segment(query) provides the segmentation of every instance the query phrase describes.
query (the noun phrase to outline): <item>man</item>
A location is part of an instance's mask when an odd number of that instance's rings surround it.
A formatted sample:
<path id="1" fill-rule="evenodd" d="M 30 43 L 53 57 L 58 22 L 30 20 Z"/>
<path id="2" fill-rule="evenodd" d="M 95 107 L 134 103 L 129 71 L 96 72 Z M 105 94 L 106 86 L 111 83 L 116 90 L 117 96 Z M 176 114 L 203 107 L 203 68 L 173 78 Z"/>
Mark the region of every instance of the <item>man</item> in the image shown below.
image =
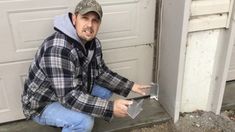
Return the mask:
<path id="1" fill-rule="evenodd" d="M 94 117 L 99 117 L 110 122 L 113 116 L 118 117 L 126 117 L 128 105 L 129 105 L 133 102 L 123 99 L 119 99 L 112 101 L 107 100 L 111 97 L 113 91 L 114 92 L 123 96 L 127 96 L 131 90 L 137 93 L 144 95 L 143 89 L 147 87 L 135 83 L 111 71 L 105 64 L 102 58 L 102 54 L 100 41 L 96 37 L 98 31 L 101 23 L 102 15 L 103 15 L 101 6 L 94 0 L 82 0 L 76 7 L 74 14 L 70 13 L 65 15 L 56 17 L 54 23 L 54 28 L 56 32 L 46 39 L 38 50 L 30 67 L 28 77 L 25 82 L 23 95 L 22 96 L 23 110 L 25 115 L 28 119 L 31 118 L 39 124 L 61 127 L 63 132 L 77 131 L 81 132 L 91 131 L 94 123 Z"/>

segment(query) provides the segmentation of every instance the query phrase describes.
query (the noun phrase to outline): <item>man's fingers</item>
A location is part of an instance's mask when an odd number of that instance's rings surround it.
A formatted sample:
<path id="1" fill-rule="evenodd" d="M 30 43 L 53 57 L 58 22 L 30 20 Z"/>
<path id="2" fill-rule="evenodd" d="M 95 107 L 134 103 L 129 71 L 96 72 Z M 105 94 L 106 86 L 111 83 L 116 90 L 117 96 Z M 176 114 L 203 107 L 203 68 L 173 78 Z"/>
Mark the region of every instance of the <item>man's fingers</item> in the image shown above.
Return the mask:
<path id="1" fill-rule="evenodd" d="M 120 117 L 125 117 L 129 114 L 126 113 L 120 113 Z"/>
<path id="2" fill-rule="evenodd" d="M 144 89 L 148 89 L 151 88 L 151 85 L 141 85 L 140 88 Z"/>
<path id="3" fill-rule="evenodd" d="M 143 95 L 147 95 L 146 94 L 144 91 L 140 90 L 139 93 Z"/>
<path id="4" fill-rule="evenodd" d="M 136 88 L 136 92 L 143 95 L 146 95 L 146 91 L 147 93 L 149 91 L 149 87 L 142 87 L 144 88 L 140 87 L 137 89 Z"/>
<path id="5" fill-rule="evenodd" d="M 114 103 L 114 115 L 117 117 L 126 117 L 128 115 L 127 110 L 128 110 L 128 106 L 133 102 L 128 100 L 122 99 L 117 99 L 119 100 L 115 100 Z"/>
<path id="6" fill-rule="evenodd" d="M 122 105 L 121 108 L 123 111 L 127 111 L 128 107 L 126 105 Z"/>
<path id="7" fill-rule="evenodd" d="M 133 102 L 134 101 L 127 100 L 123 100 L 123 104 L 127 106 L 131 105 Z"/>
<path id="8" fill-rule="evenodd" d="M 147 93 L 151 87 L 150 85 L 141 85 L 138 90 L 139 93 L 143 95 L 146 95 L 146 91 Z"/>

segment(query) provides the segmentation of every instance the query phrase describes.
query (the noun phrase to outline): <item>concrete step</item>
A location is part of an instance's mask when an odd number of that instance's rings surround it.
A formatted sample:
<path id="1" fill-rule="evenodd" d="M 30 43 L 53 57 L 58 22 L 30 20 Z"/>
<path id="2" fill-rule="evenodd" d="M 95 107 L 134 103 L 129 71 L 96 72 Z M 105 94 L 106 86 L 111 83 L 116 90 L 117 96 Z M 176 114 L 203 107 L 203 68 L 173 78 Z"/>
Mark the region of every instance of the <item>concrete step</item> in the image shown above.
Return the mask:
<path id="1" fill-rule="evenodd" d="M 104 132 L 129 131 L 129 130 L 137 127 L 141 127 L 150 125 L 160 123 L 169 121 L 171 119 L 170 117 L 165 111 L 162 107 L 159 102 L 152 99 L 146 98 L 144 101 L 143 107 L 143 111 L 134 119 L 129 118 L 131 117 L 121 118 L 116 118 L 110 123 L 104 121 L 100 119 L 98 119 L 95 121 L 95 125 L 93 131 L 96 132 Z"/>
<path id="2" fill-rule="evenodd" d="M 131 117 L 121 118 L 114 118 L 111 123 L 109 123 L 101 119 L 96 119 L 95 121 L 95 125 L 93 129 L 93 132 L 116 132 L 120 131 L 122 132 L 131 130 L 129 129 L 134 129 L 134 128 L 147 126 L 155 124 L 169 121 L 171 119 L 170 117 L 161 106 L 159 102 L 148 98 L 145 98 L 143 106 L 143 111 L 134 119 L 129 118 Z M 2 124 L 0 126 L 0 132 L 60 132 L 61 130 L 60 128 L 56 128 L 48 126 L 45 126 L 39 125 L 30 120 L 28 121 L 22 120 L 24 121 L 19 121 L 10 123 Z"/>

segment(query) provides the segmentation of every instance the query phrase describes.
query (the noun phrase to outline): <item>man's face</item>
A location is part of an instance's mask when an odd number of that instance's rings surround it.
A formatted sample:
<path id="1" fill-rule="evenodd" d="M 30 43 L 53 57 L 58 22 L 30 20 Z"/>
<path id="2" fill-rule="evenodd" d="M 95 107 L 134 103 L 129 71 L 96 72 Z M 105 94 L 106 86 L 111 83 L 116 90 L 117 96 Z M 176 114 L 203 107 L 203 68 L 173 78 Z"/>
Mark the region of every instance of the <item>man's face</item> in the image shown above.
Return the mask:
<path id="1" fill-rule="evenodd" d="M 78 12 L 78 15 L 73 15 L 72 22 L 73 20 L 73 25 L 75 25 L 76 31 L 78 35 L 82 41 L 86 42 L 91 40 L 96 37 L 98 31 L 101 23 L 101 21 L 98 17 L 98 15 L 94 12 L 89 12 L 83 15 L 80 15 Z"/>

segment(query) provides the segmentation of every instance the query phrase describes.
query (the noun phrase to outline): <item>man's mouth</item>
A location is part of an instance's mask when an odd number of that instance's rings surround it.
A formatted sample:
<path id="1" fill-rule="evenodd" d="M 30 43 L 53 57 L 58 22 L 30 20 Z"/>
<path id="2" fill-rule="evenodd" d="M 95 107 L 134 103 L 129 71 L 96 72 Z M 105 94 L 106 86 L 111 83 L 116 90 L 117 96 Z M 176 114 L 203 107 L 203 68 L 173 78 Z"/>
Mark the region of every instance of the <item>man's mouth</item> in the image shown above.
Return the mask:
<path id="1" fill-rule="evenodd" d="M 93 31 L 90 29 L 86 29 L 82 31 L 85 32 L 87 34 L 93 34 Z"/>

